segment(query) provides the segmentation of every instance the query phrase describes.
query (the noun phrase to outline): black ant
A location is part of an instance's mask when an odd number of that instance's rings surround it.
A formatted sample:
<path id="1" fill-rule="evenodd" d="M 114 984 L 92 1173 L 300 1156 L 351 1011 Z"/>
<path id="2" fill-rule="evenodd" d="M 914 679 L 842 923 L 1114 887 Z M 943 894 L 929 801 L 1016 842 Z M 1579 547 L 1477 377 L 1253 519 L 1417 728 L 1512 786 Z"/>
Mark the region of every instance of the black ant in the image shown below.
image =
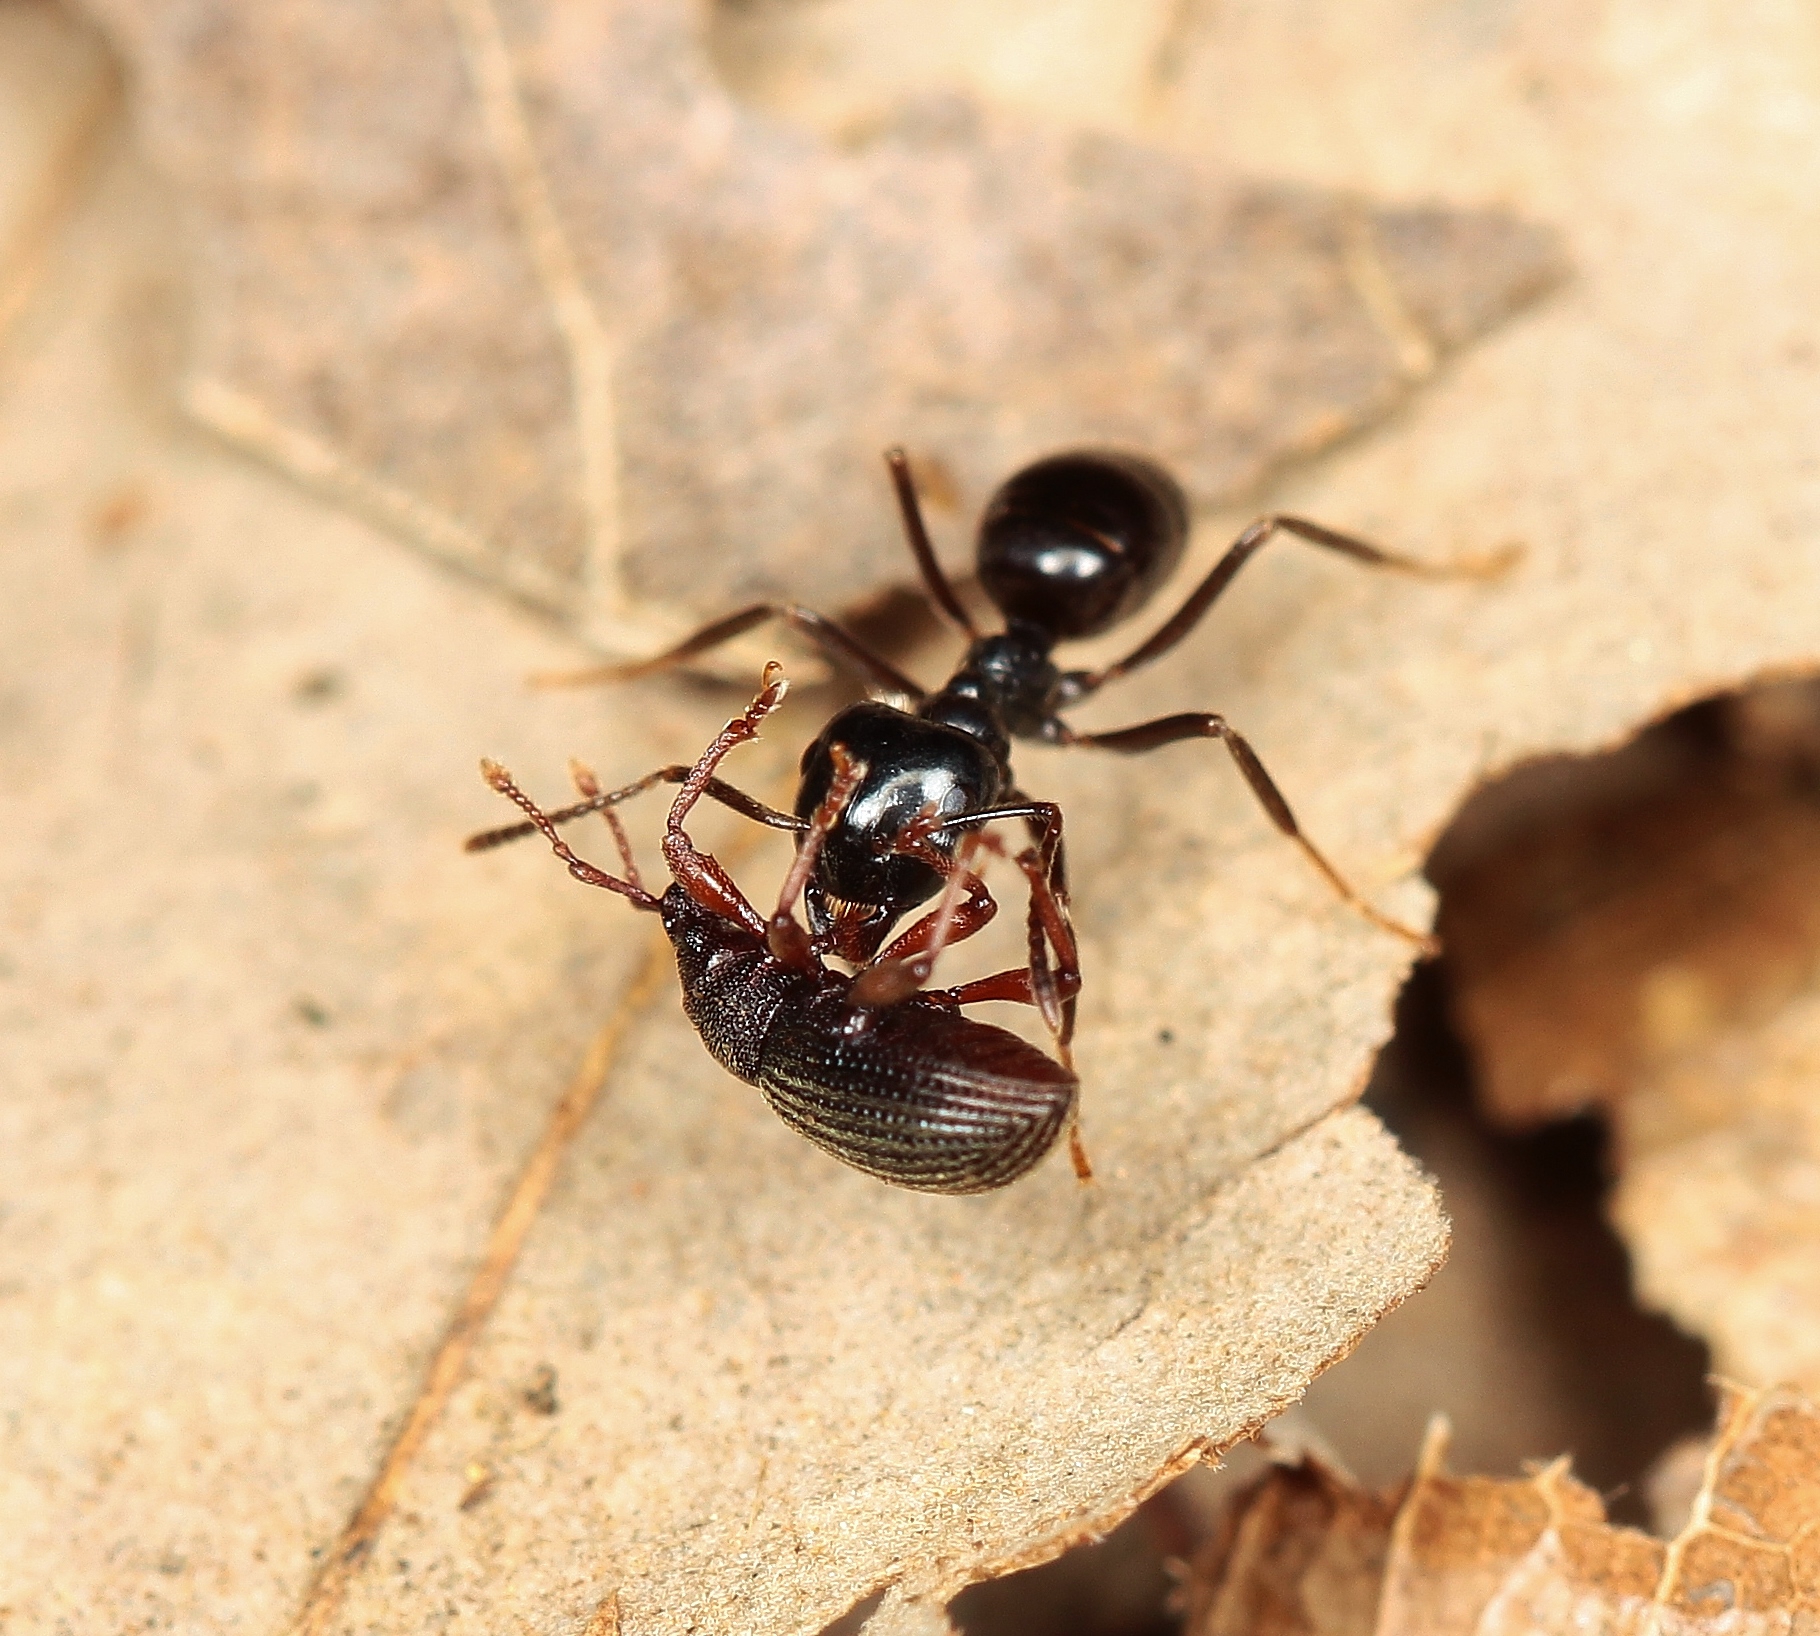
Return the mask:
<path id="1" fill-rule="evenodd" d="M 932 603 L 969 638 L 968 650 L 949 682 L 932 694 L 826 617 L 799 605 L 764 602 L 727 616 L 649 660 L 554 679 L 565 682 L 632 679 L 683 663 L 765 622 L 779 619 L 875 692 L 904 700 L 909 708 L 873 699 L 837 712 L 803 756 L 794 813 L 783 813 L 712 777 L 700 792 L 761 823 L 795 833 L 804 846 L 833 783 L 839 752 L 866 770 L 819 845 L 802 888 L 814 950 L 867 966 L 854 991 L 864 1005 L 888 1004 L 903 968 L 872 960 L 898 920 L 943 890 L 960 837 L 998 820 L 1024 820 L 1036 842 L 1018 857 L 1031 889 L 1029 990 L 1066 1054 L 1079 966 L 1068 921 L 1060 810 L 1022 795 L 1009 764 L 1015 737 L 1135 754 L 1194 737 L 1220 739 L 1274 825 L 1295 843 L 1340 896 L 1372 922 L 1429 949 L 1431 939 L 1372 908 L 1302 832 L 1286 800 L 1247 740 L 1216 712 L 1183 712 L 1108 732 L 1078 733 L 1060 713 L 1173 648 L 1192 630 L 1252 555 L 1282 532 L 1370 565 L 1430 576 L 1463 571 L 1414 561 L 1302 517 L 1272 513 L 1250 524 L 1168 620 L 1124 658 L 1097 670 L 1061 670 L 1053 660 L 1058 643 L 1102 634 L 1142 608 L 1178 564 L 1188 536 L 1188 502 L 1174 479 L 1155 463 L 1132 454 L 1081 450 L 1041 459 L 1010 477 L 989 500 L 978 529 L 977 579 L 1005 620 L 1002 632 L 981 633 L 935 559 L 904 452 L 886 454 L 907 540 Z M 549 815 L 558 824 L 601 810 L 657 782 L 679 782 L 691 769 L 678 765 Z M 972 931 L 989 919 L 997 904 L 976 884 L 956 915 Z M 530 832 L 527 824 L 473 837 L 476 850 Z"/>
<path id="2" fill-rule="evenodd" d="M 579 858 L 557 834 L 554 814 L 544 814 L 497 763 L 482 762 L 486 781 L 520 807 L 579 881 L 618 892 L 641 910 L 658 914 L 677 957 L 685 1010 L 713 1056 L 733 1075 L 759 1088 L 779 1117 L 834 1156 L 887 1182 L 923 1191 L 960 1194 L 993 1190 L 1019 1178 L 1044 1156 L 1071 1121 L 1079 1092 L 1075 1072 L 1014 1034 L 963 1015 L 958 1008 L 979 999 L 1031 998 L 1026 971 L 1009 971 L 941 992 L 922 989 L 943 946 L 969 935 L 961 906 L 983 890 L 969 865 L 979 837 L 963 836 L 951 863 L 932 851 L 930 865 L 945 877 L 940 902 L 855 977 L 826 967 L 793 912 L 822 852 L 867 784 L 869 768 L 839 743 L 829 745 L 830 777 L 809 818 L 773 916 L 762 916 L 714 857 L 697 849 L 683 827 L 690 810 L 716 783 L 715 770 L 731 750 L 751 740 L 787 690 L 778 665 L 770 665 L 762 691 L 681 777 L 662 845 L 673 882 L 660 898 L 644 888 L 613 804 L 656 780 L 603 795 L 586 769 L 575 769 L 585 803 L 602 811 L 615 838 L 625 874 L 614 876 Z M 893 972 L 883 1004 L 864 998 L 862 986 L 877 972 Z"/>

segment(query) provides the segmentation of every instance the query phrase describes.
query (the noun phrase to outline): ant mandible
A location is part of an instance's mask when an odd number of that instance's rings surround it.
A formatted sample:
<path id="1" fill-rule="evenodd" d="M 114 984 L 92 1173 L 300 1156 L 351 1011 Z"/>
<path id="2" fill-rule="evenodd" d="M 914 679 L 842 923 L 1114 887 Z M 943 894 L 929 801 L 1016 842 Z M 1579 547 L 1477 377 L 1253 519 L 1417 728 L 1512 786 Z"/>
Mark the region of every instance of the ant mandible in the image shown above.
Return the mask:
<path id="1" fill-rule="evenodd" d="M 991 496 L 978 527 L 977 580 L 1005 620 L 1003 631 L 981 632 L 936 561 L 905 453 L 896 447 L 885 454 L 908 543 L 932 603 L 968 640 L 968 649 L 948 683 L 932 694 L 824 615 L 795 603 L 759 602 L 724 617 L 651 659 L 552 678 L 561 682 L 635 679 L 678 665 L 775 618 L 873 691 L 905 701 L 908 710 L 876 698 L 841 709 L 804 753 L 794 813 L 783 813 L 714 778 L 702 793 L 761 823 L 803 836 L 831 786 L 837 748 L 868 769 L 818 852 L 803 894 L 814 946 L 855 963 L 869 963 L 899 919 L 940 892 L 959 836 L 996 820 L 1026 821 L 1036 844 L 1017 858 L 1030 882 L 1030 981 L 1038 1003 L 1066 1054 L 1074 1001 L 1060 991 L 1079 977 L 1068 916 L 1060 810 L 1021 794 L 1010 766 L 1011 741 L 1020 738 L 1134 754 L 1191 738 L 1221 740 L 1266 814 L 1348 904 L 1378 926 L 1430 949 L 1430 938 L 1371 907 L 1306 835 L 1253 747 L 1221 714 L 1201 711 L 1173 714 L 1112 731 L 1078 732 L 1061 713 L 1171 650 L 1191 632 L 1249 559 L 1277 534 L 1288 534 L 1368 565 L 1428 576 L 1485 571 L 1489 564 L 1435 565 L 1398 555 L 1304 517 L 1272 513 L 1248 525 L 1169 619 L 1124 657 L 1097 670 L 1061 670 L 1052 657 L 1058 644 L 1101 634 L 1140 611 L 1179 564 L 1189 532 L 1187 499 L 1173 477 L 1149 459 L 1123 452 L 1083 450 L 1043 458 L 1014 474 Z M 552 823 L 566 823 L 659 782 L 678 782 L 690 769 L 672 765 L 627 788 L 548 815 Z M 996 907 L 981 886 L 968 897 L 962 918 L 983 924 Z M 861 976 L 861 998 L 883 999 L 891 979 L 868 972 Z M 477 849 L 529 832 L 519 825 L 473 838 Z"/>
<path id="2" fill-rule="evenodd" d="M 964 1015 L 959 1007 L 982 999 L 1033 999 L 1026 971 L 1012 970 L 939 992 L 923 988 L 943 947 L 970 935 L 961 905 L 980 885 L 969 864 L 980 837 L 962 837 L 938 904 L 855 977 L 825 967 L 793 911 L 817 859 L 866 781 L 869 770 L 837 742 L 829 750 L 831 773 L 770 918 L 759 913 L 713 855 L 698 850 L 683 826 L 689 812 L 714 784 L 717 766 L 781 703 L 786 687 L 779 666 L 770 665 L 761 692 L 683 775 L 666 826 L 662 852 L 673 882 L 660 897 L 645 889 L 613 805 L 635 789 L 603 795 L 586 769 L 574 770 L 585 801 L 598 804 L 615 838 L 624 874 L 617 877 L 581 859 L 556 832 L 556 814 L 545 814 L 496 763 L 481 763 L 488 784 L 517 804 L 579 881 L 624 895 L 637 909 L 659 915 L 677 960 L 685 1010 L 711 1054 L 734 1076 L 757 1087 L 784 1121 L 840 1160 L 893 1184 L 928 1192 L 973 1194 L 1008 1185 L 1034 1166 L 1071 1124 L 1079 1089 L 1075 1073 L 1015 1034 Z M 888 1001 L 867 1000 L 863 984 L 880 971 L 896 971 Z M 1087 1175 L 1077 1141 L 1076 1170 Z"/>

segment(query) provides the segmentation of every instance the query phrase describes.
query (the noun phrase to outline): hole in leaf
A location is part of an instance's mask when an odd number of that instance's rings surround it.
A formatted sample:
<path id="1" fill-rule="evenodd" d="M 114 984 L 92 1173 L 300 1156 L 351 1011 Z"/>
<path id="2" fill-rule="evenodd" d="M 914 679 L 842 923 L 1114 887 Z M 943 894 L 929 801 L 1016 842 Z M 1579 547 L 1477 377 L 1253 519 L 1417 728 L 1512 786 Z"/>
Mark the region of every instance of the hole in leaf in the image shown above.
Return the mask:
<path id="1" fill-rule="evenodd" d="M 1079 1547 L 1044 1565 L 970 1587 L 949 1605 L 949 1618 L 963 1636 L 1168 1636 L 1180 1626 L 1168 1605 L 1174 1582 L 1165 1564 L 1191 1548 L 1203 1526 L 1177 1483 L 1141 1505 L 1135 1513 L 1101 1541 Z"/>
<path id="2" fill-rule="evenodd" d="M 1681 1437 L 1711 1424 L 1707 1349 L 1662 1316 L 1642 1309 L 1633 1294 L 1628 1253 L 1604 1215 L 1610 1174 L 1610 1136 L 1602 1118 L 1585 1114 L 1518 1134 L 1495 1130 L 1476 1107 L 1467 1056 L 1448 1026 L 1446 976 L 1440 966 L 1423 966 L 1400 997 L 1395 1038 L 1381 1060 L 1366 1099 L 1407 1149 L 1438 1179 L 1456 1231 L 1451 1256 L 1428 1290 L 1377 1326 L 1352 1358 L 1313 1384 L 1303 1409 L 1362 1482 L 1386 1485 L 1408 1473 L 1430 1414 L 1446 1413 L 1455 1428 L 1449 1465 L 1461 1474 L 1516 1475 L 1528 1463 L 1570 1453 L 1576 1475 L 1605 1494 L 1613 1520 L 1647 1525 L 1641 1480 L 1658 1457 Z"/>
<path id="3" fill-rule="evenodd" d="M 1716 1141 L 1751 1153 L 1781 1110 L 1755 1108 L 1751 1061 L 1713 1055 L 1755 1031 L 1811 985 L 1820 953 L 1820 684 L 1797 678 L 1704 700 L 1668 716 L 1606 755 L 1540 758 L 1475 793 L 1429 858 L 1446 958 L 1411 982 L 1367 1100 L 1440 1181 L 1457 1226 L 1453 1255 L 1429 1291 L 1389 1320 L 1309 1395 L 1308 1410 L 1368 1482 L 1399 1476 L 1427 1408 L 1447 1410 L 1455 1422 L 1453 1469 L 1497 1474 L 1567 1451 L 1581 1479 L 1606 1492 L 1615 1520 L 1649 1523 L 1643 1477 L 1679 1439 L 1711 1424 L 1707 1349 L 1652 1308 L 1703 1319 L 1716 1310 L 1711 1289 L 1749 1276 L 1764 1224 L 1690 1241 L 1664 1209 L 1707 1214 L 1696 1189 Z M 1644 1165 L 1655 1173 L 1654 1204 L 1625 1192 Z M 1720 1365 L 1734 1370 L 1750 1338 L 1732 1332 Z M 1643 1300 L 1633 1292 L 1633 1251 L 1652 1286 Z M 1629 1249 L 1609 1223 L 1623 1218 Z"/>
<path id="4" fill-rule="evenodd" d="M 887 1593 L 889 1586 L 882 1586 L 862 1597 L 844 1614 L 824 1627 L 819 1636 L 859 1636 L 867 1622 L 877 1610 Z"/>

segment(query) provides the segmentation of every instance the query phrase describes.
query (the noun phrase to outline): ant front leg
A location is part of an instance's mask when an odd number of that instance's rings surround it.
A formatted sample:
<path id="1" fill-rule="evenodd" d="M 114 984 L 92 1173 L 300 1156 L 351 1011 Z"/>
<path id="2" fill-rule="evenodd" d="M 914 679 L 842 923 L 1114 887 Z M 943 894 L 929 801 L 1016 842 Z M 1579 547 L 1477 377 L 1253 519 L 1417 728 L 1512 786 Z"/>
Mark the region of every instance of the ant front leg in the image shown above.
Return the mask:
<path id="1" fill-rule="evenodd" d="M 1216 713 L 1201 712 L 1173 715 L 1112 732 L 1080 734 L 1058 722 L 1061 743 L 1135 754 L 1189 739 L 1214 738 L 1223 742 L 1259 804 L 1282 834 L 1294 842 L 1342 900 L 1369 922 L 1416 945 L 1427 956 L 1440 952 L 1435 938 L 1377 910 L 1346 880 L 1302 830 L 1287 801 L 1248 741 Z"/>
<path id="2" fill-rule="evenodd" d="M 548 687 L 631 681 L 676 667 L 775 618 L 797 633 L 835 666 L 856 677 L 874 692 L 901 695 L 918 702 L 926 695 L 924 689 L 829 618 L 800 605 L 767 602 L 752 605 L 702 628 L 670 649 L 648 659 L 534 676 L 533 685 Z"/>

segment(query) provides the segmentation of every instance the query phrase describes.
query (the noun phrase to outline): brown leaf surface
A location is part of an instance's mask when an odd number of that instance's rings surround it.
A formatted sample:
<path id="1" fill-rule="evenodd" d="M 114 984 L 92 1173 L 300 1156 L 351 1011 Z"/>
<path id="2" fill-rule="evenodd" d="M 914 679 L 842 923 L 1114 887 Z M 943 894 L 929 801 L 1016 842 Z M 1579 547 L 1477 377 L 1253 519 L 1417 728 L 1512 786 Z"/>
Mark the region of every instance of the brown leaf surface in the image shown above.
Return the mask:
<path id="1" fill-rule="evenodd" d="M 369 10 L 298 0 L 248 7 L 226 0 L 92 1 L 134 63 L 150 152 L 179 188 L 200 245 L 189 407 L 218 430 L 297 475 L 354 500 L 421 543 L 604 635 L 636 640 L 624 624 L 657 600 L 700 618 L 754 597 L 816 595 L 837 607 L 906 572 L 881 491 L 877 450 L 908 437 L 940 478 L 931 488 L 957 522 L 1017 463 L 1062 444 L 1103 441 L 1155 450 L 1205 499 L 1231 497 L 1275 466 L 1378 419 L 1451 350 L 1560 278 L 1554 236 L 1494 210 L 1371 210 L 1331 192 L 1246 184 L 1113 134 L 1059 131 L 937 97 L 839 144 L 745 109 L 714 79 L 690 0 L 624 0 L 581 7 L 430 0 Z"/>
<path id="2" fill-rule="evenodd" d="M 1394 1490 L 1372 1494 L 1311 1460 L 1272 1471 L 1236 1500 L 1222 1532 L 1189 1578 L 1189 1636 L 1438 1636 L 1442 1633 L 1678 1632 L 1777 1632 L 1808 1629 L 1820 1608 L 1820 1415 L 1798 1394 L 1778 1389 L 1729 1396 L 1689 1521 L 1669 1542 L 1607 1523 L 1598 1495 L 1572 1479 L 1563 1460 L 1523 1480 L 1452 1477 L 1443 1470 L 1444 1427 L 1431 1436 L 1414 1477 Z"/>
<path id="3" fill-rule="evenodd" d="M 1335 908 L 1212 757 L 1185 750 L 1133 767 L 1030 754 L 1026 779 L 1068 807 L 1088 979 L 1081 1056 L 1099 1185 L 1083 1193 L 1055 1163 L 1002 1197 L 956 1202 L 897 1197 L 833 1168 L 706 1062 L 668 999 L 639 1005 L 644 931 L 531 852 L 476 865 L 453 842 L 492 814 L 472 773 L 482 750 L 554 790 L 569 752 L 632 773 L 703 741 L 726 707 L 672 687 L 530 701 L 517 679 L 574 656 L 553 634 L 399 554 L 371 530 L 174 428 L 159 384 L 184 286 L 168 264 L 171 206 L 121 153 L 0 357 L 0 533 L 7 551 L 4 912 L 8 1049 L 0 1158 L 0 1595 L 22 1629 L 164 1620 L 190 1629 L 281 1628 L 323 1566 L 343 1599 L 309 1602 L 317 1627 L 813 1630 L 885 1585 L 874 1628 L 933 1629 L 952 1589 L 1101 1527 L 1196 1448 L 1217 1448 L 1280 1407 L 1433 1265 L 1443 1234 L 1432 1195 L 1365 1116 L 1343 1111 L 1384 1032 L 1404 953 Z M 1385 902 L 1420 911 L 1405 876 L 1473 779 L 1531 753 L 1612 743 L 1667 702 L 1810 659 L 1820 568 L 1802 530 L 1813 367 L 1792 343 L 1789 294 L 1820 284 L 1815 153 L 1792 135 L 1814 101 L 1806 20 L 1666 22 L 1639 0 L 1590 11 L 1531 0 L 1498 38 L 1461 39 L 1429 8 L 1384 3 L 1328 19 L 1232 13 L 1184 63 L 1154 133 L 1215 161 L 1371 197 L 1504 196 L 1522 216 L 1566 223 L 1582 275 L 1564 298 L 1465 357 L 1384 436 L 1357 445 L 1277 501 L 1430 551 L 1526 539 L 1521 575 L 1500 587 L 1389 585 L 1289 553 L 1256 565 L 1201 641 L 1103 707 L 1105 722 L 1214 703 L 1255 737 L 1313 833 Z M 495 1315 L 420 1391 L 447 1325 L 489 1261 L 487 1228 L 568 1085 L 578 1120 L 596 1083 L 575 1073 L 607 1019 L 606 1091 L 561 1164 L 529 1175 L 551 1188 Z M 801 698 L 749 761 L 748 782 L 774 788 L 816 717 Z M 346 1556 L 335 1545 L 366 1493 L 380 1502 Z M 1196 543 L 1204 563 L 1242 519 L 1215 517 Z"/>
<path id="4" fill-rule="evenodd" d="M 1494 1121 L 1518 1129 L 1601 1105 L 1615 1110 L 1670 1067 L 1731 1029 L 1766 1017 L 1803 989 L 1820 961 L 1820 807 L 1812 795 L 1820 768 L 1820 685 L 1790 681 L 1726 699 L 1652 729 L 1616 751 L 1594 759 L 1561 757 L 1527 766 L 1470 802 L 1430 861 L 1429 874 L 1443 894 L 1439 925 L 1448 947 L 1453 1014 L 1474 1055 L 1480 1098 Z"/>
<path id="5" fill-rule="evenodd" d="M 455 842 L 496 815 L 473 773 L 484 748 L 550 787 L 577 746 L 619 772 L 701 742 L 725 707 L 664 685 L 600 697 L 528 701 L 519 679 L 564 655 L 548 634 L 147 412 L 177 297 L 162 201 L 128 153 L 117 151 L 101 195 L 73 224 L 45 304 L 9 358 L 0 453 L 10 577 L 6 1009 L 12 1032 L 4 1164 L 5 1605 L 26 1629 L 68 1618 L 274 1628 L 305 1606 L 310 1627 L 493 1628 L 510 1612 L 544 1623 L 616 1607 L 624 1630 L 815 1628 L 883 1584 L 895 1591 L 879 1618 L 923 1622 L 967 1579 L 1062 1548 L 1178 1467 L 1263 1421 L 1434 1267 L 1445 1238 L 1434 1195 L 1367 1116 L 1345 1112 L 1407 955 L 1333 907 L 1205 763 L 1196 808 L 1127 812 L 1089 769 L 1073 775 L 1080 814 L 1109 820 L 1084 851 L 1135 903 L 1083 892 L 1083 923 L 1103 981 L 1084 1071 L 1099 1086 L 1089 1127 L 1104 1179 L 1085 1191 L 1057 1164 L 1004 1196 L 957 1202 L 893 1195 L 808 1150 L 708 1061 L 673 1007 L 667 958 L 619 907 L 578 892 L 536 851 L 477 864 Z M 1256 919 L 1207 915 L 1204 824 L 1227 815 L 1277 899 Z M 1235 981 L 1159 1014 L 1144 901 L 1191 970 L 1233 965 Z M 776 783 L 813 720 L 813 696 L 786 716 L 747 776 Z M 471 1354 L 490 1291 L 554 1181 L 515 1283 Z M 1141 821 L 1160 849 L 1143 878 L 1123 836 Z M 557 1174 L 562 1144 L 608 1076 L 611 1089 Z M 1243 950 L 1276 935 L 1283 962 L 1243 966 Z M 1377 850 L 1396 820 L 1374 795 Z M 437 1342 L 467 1288 L 453 1350 Z M 571 1081 L 549 1146 L 537 1132 Z"/>
<path id="6" fill-rule="evenodd" d="M 1778 682 L 1704 706 L 1599 759 L 1566 758 L 1525 769 L 1469 805 L 1431 861 L 1448 952 L 1453 1013 L 1474 1054 L 1480 1103 L 1496 1122 L 1521 1129 L 1597 1106 L 1612 1120 L 1618 1180 L 1609 1210 L 1632 1253 L 1638 1295 L 1711 1345 L 1714 1367 L 1734 1380 L 1789 1381 L 1820 1391 L 1820 1124 L 1813 1093 L 1820 1062 L 1820 994 L 1812 985 L 1820 955 L 1820 683 Z"/>
<path id="7" fill-rule="evenodd" d="M 1820 1079 L 1820 995 L 1809 991 L 1757 1028 L 1739 1030 L 1648 1078 L 1626 1102 L 1619 1117 L 1623 1169 L 1610 1209 L 1632 1250 L 1640 1295 L 1710 1341 L 1717 1369 L 1738 1379 L 1799 1381 L 1809 1391 L 1820 1390 L 1820 1110 L 1814 1090 Z"/>

